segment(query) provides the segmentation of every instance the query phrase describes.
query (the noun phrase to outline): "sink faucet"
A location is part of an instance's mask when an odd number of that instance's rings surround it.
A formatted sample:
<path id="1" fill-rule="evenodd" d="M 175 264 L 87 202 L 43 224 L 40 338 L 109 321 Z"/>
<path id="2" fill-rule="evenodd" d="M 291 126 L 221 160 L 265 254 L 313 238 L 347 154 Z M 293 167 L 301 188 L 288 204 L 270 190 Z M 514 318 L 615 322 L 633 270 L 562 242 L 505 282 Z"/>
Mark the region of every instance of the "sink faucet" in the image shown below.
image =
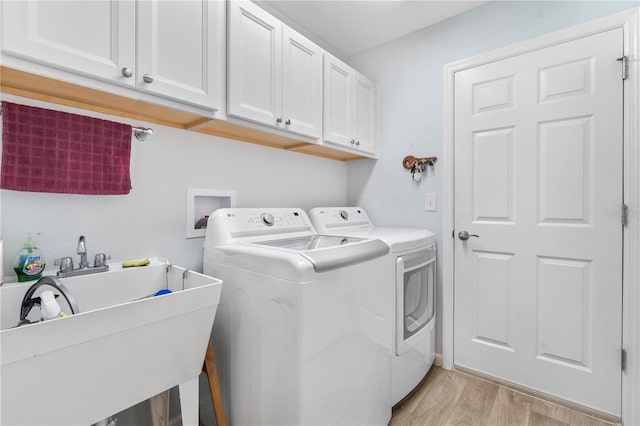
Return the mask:
<path id="1" fill-rule="evenodd" d="M 111 257 L 103 253 L 99 253 L 95 255 L 93 267 L 90 265 L 87 259 L 87 254 L 85 236 L 81 235 L 79 238 L 77 248 L 77 254 L 80 255 L 80 262 L 78 268 L 74 268 L 72 257 L 66 257 L 55 259 L 54 264 L 60 266 L 60 270 L 57 272 L 57 276 L 61 278 L 95 273 L 108 271 L 110 267 L 106 264 L 106 260 Z"/>
<path id="2" fill-rule="evenodd" d="M 43 286 L 49 286 L 60 292 L 66 301 L 73 315 L 79 313 L 79 309 L 77 303 L 71 293 L 57 278 L 50 276 L 44 276 L 29 288 L 25 294 L 22 301 L 20 311 L 20 319 L 17 326 L 19 326 L 32 323 L 27 318 L 28 314 L 34 306 L 42 304 L 40 297 L 33 297 L 37 289 Z"/>
<path id="3" fill-rule="evenodd" d="M 80 262 L 79 267 L 80 269 L 84 269 L 89 267 L 89 264 L 87 260 L 87 254 L 85 242 L 85 236 L 81 235 L 79 238 L 77 249 L 77 254 L 80 255 Z"/>

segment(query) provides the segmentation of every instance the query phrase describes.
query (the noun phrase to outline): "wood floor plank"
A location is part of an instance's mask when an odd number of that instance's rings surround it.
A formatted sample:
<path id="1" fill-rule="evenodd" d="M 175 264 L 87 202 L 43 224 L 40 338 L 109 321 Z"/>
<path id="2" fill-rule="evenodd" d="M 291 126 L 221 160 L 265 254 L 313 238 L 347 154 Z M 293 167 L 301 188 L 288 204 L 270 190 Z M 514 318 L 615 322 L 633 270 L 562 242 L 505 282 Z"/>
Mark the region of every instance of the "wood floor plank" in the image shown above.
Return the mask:
<path id="1" fill-rule="evenodd" d="M 489 417 L 487 423 L 493 426 L 527 425 L 529 421 L 529 415 L 531 411 L 531 407 L 533 400 L 530 396 L 514 391 L 503 386 L 499 386 L 498 392 Z"/>
<path id="2" fill-rule="evenodd" d="M 416 401 L 412 401 L 414 407 L 406 418 L 402 424 L 408 426 L 438 425 L 442 423 L 442 419 L 447 418 L 461 394 L 465 384 L 465 380 L 454 372 L 449 370 L 436 369 L 441 371 L 434 375 L 433 380 L 429 383 L 425 383 L 427 388 Z"/>
<path id="3" fill-rule="evenodd" d="M 432 368 L 427 374 L 415 391 L 403 400 L 393 407 L 392 416 L 389 426 L 399 426 L 404 425 L 411 414 L 418 406 L 424 394 L 433 386 L 434 381 L 439 380 L 440 375 L 445 374 L 445 371 L 439 368 Z"/>
<path id="4" fill-rule="evenodd" d="M 611 426 L 611 423 L 607 422 L 553 403 L 534 398 L 531 408 L 532 412 L 540 414 L 544 416 L 564 423 L 573 425 L 596 426 Z"/>
<path id="5" fill-rule="evenodd" d="M 469 374 L 451 370 L 444 370 L 434 365 L 423 381 L 411 396 L 394 407 L 389 425 L 393 426 L 466 425 L 513 426 L 620 426 L 542 399 L 522 393 L 503 384 L 485 380 Z"/>
<path id="6" fill-rule="evenodd" d="M 569 424 L 553 418 L 537 412 L 531 411 L 529 418 L 528 426 L 568 426 Z"/>
<path id="7" fill-rule="evenodd" d="M 499 387 L 498 385 L 484 380 L 468 377 L 462 393 L 456 402 L 451 413 L 443 424 L 449 426 L 466 425 L 487 425 L 491 413 L 491 409 L 495 402 Z"/>

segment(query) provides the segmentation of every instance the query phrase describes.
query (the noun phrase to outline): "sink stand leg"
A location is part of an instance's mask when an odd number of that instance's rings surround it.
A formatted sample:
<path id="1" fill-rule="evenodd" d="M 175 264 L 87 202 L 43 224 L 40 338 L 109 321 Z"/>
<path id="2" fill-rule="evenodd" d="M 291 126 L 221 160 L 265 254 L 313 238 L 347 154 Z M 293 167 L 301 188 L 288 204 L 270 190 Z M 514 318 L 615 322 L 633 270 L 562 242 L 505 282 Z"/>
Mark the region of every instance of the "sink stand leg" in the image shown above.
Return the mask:
<path id="1" fill-rule="evenodd" d="M 198 426 L 199 422 L 199 378 L 195 377 L 195 378 L 179 385 L 179 391 L 182 416 L 182 424 L 185 426 Z"/>

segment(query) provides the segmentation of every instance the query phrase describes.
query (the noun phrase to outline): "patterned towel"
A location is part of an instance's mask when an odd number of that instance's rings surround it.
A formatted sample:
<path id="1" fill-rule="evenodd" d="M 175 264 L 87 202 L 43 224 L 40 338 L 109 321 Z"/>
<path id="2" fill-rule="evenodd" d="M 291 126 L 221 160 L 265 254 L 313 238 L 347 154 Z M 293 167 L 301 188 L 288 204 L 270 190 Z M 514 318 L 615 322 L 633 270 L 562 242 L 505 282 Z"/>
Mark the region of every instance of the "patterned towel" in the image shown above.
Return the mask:
<path id="1" fill-rule="evenodd" d="M 129 125 L 62 112 L 15 104 L 4 101 L 2 112 L 2 160 L 0 176 L 0 188 L 20 191 L 104 195 L 128 194 L 131 188 L 130 175 L 130 156 L 132 129 Z"/>

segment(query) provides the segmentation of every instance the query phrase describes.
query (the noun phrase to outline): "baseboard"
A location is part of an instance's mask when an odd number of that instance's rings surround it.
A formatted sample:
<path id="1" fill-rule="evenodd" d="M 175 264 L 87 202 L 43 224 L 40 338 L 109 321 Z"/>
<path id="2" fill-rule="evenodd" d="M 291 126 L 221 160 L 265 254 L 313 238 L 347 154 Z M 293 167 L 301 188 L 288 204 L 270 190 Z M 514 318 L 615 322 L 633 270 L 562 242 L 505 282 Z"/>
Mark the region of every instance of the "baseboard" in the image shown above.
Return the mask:
<path id="1" fill-rule="evenodd" d="M 442 367 L 442 354 L 437 353 L 435 354 L 434 365 L 435 365 L 439 367 Z"/>

